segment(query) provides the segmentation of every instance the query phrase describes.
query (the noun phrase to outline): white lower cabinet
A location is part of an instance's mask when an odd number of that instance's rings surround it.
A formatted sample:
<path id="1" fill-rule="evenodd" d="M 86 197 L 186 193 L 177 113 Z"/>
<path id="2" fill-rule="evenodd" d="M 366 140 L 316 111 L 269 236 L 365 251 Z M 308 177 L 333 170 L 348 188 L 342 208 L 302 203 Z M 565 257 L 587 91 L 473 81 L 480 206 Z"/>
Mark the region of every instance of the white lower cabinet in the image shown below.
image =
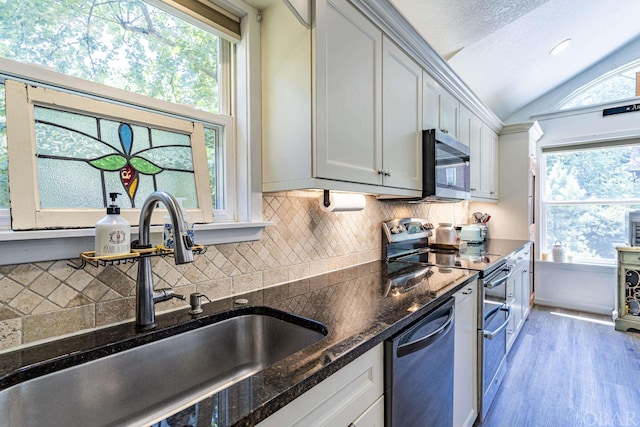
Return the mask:
<path id="1" fill-rule="evenodd" d="M 257 427 L 278 427 L 295 426 L 299 427 L 326 426 L 347 426 L 351 425 L 359 427 L 384 426 L 384 348 L 382 343 L 367 352 L 291 402 L 287 405 L 258 424 Z"/>
<path id="2" fill-rule="evenodd" d="M 507 352 L 509 352 L 515 341 L 529 313 L 530 281 L 529 263 L 530 255 L 530 245 L 527 245 L 513 256 L 512 272 L 507 284 L 507 303 L 511 309 L 511 316 L 507 330 L 507 336 L 506 340 Z"/>
<path id="3" fill-rule="evenodd" d="M 477 281 L 473 281 L 454 294 L 455 302 L 455 339 L 454 362 L 454 386 L 453 427 L 472 426 L 477 416 L 477 294 Z"/>
<path id="4" fill-rule="evenodd" d="M 365 411 L 361 416 L 347 427 L 384 427 L 384 398 L 382 395 L 378 400 Z"/>

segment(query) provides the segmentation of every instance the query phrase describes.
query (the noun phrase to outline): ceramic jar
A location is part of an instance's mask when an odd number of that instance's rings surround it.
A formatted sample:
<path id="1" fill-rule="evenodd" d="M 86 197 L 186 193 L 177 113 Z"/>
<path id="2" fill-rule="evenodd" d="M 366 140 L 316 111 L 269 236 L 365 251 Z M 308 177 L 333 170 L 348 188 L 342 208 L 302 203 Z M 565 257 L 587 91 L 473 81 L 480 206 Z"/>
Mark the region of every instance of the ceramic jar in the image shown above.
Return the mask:
<path id="1" fill-rule="evenodd" d="M 455 230 L 451 223 L 439 223 L 439 225 L 436 229 L 436 243 L 441 244 L 450 244 L 452 245 L 456 243 L 456 237 L 457 235 Z"/>
<path id="2" fill-rule="evenodd" d="M 553 245 L 552 252 L 552 257 L 553 261 L 558 262 L 565 262 L 565 257 L 566 253 L 564 248 L 561 242 L 557 242 Z"/>

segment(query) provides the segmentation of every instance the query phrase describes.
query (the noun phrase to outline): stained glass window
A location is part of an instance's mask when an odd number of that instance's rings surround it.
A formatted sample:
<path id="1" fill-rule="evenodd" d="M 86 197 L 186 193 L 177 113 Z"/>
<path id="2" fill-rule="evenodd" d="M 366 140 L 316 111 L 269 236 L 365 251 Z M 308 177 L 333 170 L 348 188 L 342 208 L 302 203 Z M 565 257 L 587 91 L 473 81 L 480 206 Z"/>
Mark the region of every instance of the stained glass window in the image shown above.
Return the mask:
<path id="1" fill-rule="evenodd" d="M 198 208 L 190 136 L 179 133 L 118 121 L 41 107 L 35 107 L 36 153 L 37 158 L 41 208 L 95 208 L 107 206 L 109 192 L 119 192 L 125 196 L 118 201 L 122 208 L 140 207 L 150 192 L 158 190 L 166 191 L 175 196 L 185 198 L 185 208 Z"/>
<path id="2" fill-rule="evenodd" d="M 0 85 L 0 209 L 9 208 L 8 168 L 7 143 L 6 134 L 6 113 L 5 92 L 4 85 Z"/>

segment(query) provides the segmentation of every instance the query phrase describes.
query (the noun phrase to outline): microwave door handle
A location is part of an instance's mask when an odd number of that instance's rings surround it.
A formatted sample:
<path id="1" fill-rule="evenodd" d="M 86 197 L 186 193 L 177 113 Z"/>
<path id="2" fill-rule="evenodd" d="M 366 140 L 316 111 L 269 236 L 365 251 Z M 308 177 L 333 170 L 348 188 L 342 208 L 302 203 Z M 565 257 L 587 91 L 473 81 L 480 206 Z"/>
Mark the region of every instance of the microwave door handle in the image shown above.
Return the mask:
<path id="1" fill-rule="evenodd" d="M 484 284 L 483 286 L 488 289 L 492 289 L 499 286 L 510 278 L 512 271 L 510 268 L 506 268 L 501 271 L 507 271 L 508 273 L 504 276 L 498 279 Z"/>
<path id="2" fill-rule="evenodd" d="M 510 320 L 512 312 L 511 311 L 511 307 L 507 306 L 501 306 L 496 309 L 492 310 L 485 318 L 485 319 L 494 313 L 500 310 L 507 311 L 507 316 L 505 322 L 493 331 L 483 330 L 483 334 L 484 338 L 486 338 L 490 340 L 497 336 L 504 328 L 506 328 Z"/>
<path id="3" fill-rule="evenodd" d="M 453 305 L 448 311 L 447 320 L 437 329 L 426 336 L 412 342 L 397 347 L 397 357 L 403 357 L 418 351 L 430 345 L 439 338 L 439 336 L 448 332 L 452 325 L 455 307 Z M 429 319 L 430 322 L 435 319 Z"/>

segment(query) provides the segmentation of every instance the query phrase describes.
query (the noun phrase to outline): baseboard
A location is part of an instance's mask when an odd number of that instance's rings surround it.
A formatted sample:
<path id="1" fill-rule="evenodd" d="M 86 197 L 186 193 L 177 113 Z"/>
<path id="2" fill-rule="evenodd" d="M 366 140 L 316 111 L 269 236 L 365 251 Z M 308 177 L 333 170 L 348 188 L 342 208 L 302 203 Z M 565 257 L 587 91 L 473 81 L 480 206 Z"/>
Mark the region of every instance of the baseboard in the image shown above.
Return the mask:
<path id="1" fill-rule="evenodd" d="M 535 304 L 545 306 L 559 308 L 568 309 L 590 313 L 596 314 L 600 314 L 610 316 L 614 307 L 586 304 L 579 304 L 563 301 L 558 301 L 536 298 L 535 299 Z"/>

